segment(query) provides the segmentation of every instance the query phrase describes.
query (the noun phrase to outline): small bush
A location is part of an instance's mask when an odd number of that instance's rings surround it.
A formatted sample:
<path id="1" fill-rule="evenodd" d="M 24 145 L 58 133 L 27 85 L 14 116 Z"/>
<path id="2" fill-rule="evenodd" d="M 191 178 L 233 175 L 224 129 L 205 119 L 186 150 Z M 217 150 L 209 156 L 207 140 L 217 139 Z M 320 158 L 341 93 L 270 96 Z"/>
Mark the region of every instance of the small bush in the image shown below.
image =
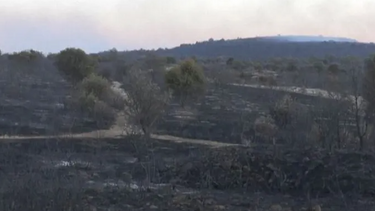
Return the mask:
<path id="1" fill-rule="evenodd" d="M 78 86 L 81 93 L 91 94 L 97 98 L 97 99 L 106 103 L 113 108 L 118 110 L 122 110 L 124 107 L 124 100 L 123 95 L 122 97 L 120 93 L 115 92 L 111 87 L 112 86 L 110 82 L 105 78 L 101 76 L 95 74 L 91 74 L 91 75 L 83 79 Z"/>
<path id="2" fill-rule="evenodd" d="M 239 75 L 240 80 L 241 79 L 248 80 L 253 78 L 255 76 L 250 72 L 241 71 Z"/>
<path id="3" fill-rule="evenodd" d="M 119 110 L 119 111 L 124 109 L 125 100 L 123 96 L 120 95 L 122 94 L 117 93 L 112 90 L 111 90 L 105 98 L 103 98 L 103 101 L 107 103 L 108 105 L 117 110 Z"/>
<path id="4" fill-rule="evenodd" d="M 340 149 L 345 148 L 347 149 L 352 148 L 358 146 L 359 142 L 358 138 L 354 136 L 354 134 L 348 130 L 343 128 L 339 130 L 339 134 L 338 134 L 334 131 L 330 130 L 326 123 L 319 123 L 315 122 L 312 126 L 310 131 L 308 135 L 309 140 L 311 144 L 321 146 L 319 147 L 325 148 L 329 147 L 330 148 L 336 148 Z"/>
<path id="5" fill-rule="evenodd" d="M 90 114 L 95 120 L 99 127 L 108 127 L 114 124 L 116 120 L 117 114 L 115 110 L 105 102 L 99 100 L 98 102 L 97 100 L 93 108 L 92 112 L 90 112 Z"/>
<path id="6" fill-rule="evenodd" d="M 231 57 L 227 59 L 226 64 L 227 66 L 231 66 L 233 63 L 234 62 L 234 58 Z"/>
<path id="7" fill-rule="evenodd" d="M 108 80 L 101 76 L 94 74 L 90 74 L 89 76 L 85 78 L 80 82 L 79 87 L 81 89 L 85 92 L 87 93 L 91 93 L 100 99 L 103 99 L 104 96 L 110 92 L 111 88 L 111 84 Z"/>
<path id="8" fill-rule="evenodd" d="M 169 64 L 175 64 L 176 63 L 176 59 L 173 57 L 166 57 L 166 63 Z"/>
<path id="9" fill-rule="evenodd" d="M 340 68 L 338 64 L 337 63 L 333 63 L 331 64 L 327 67 L 327 69 L 329 74 L 337 75 L 340 71 Z"/>
<path id="10" fill-rule="evenodd" d="M 277 82 L 275 78 L 276 77 L 270 76 L 259 76 L 258 79 L 261 85 L 270 86 L 277 86 Z"/>
<path id="11" fill-rule="evenodd" d="M 322 125 L 317 123 L 313 123 L 313 125 L 312 125 L 309 133 L 308 134 L 309 141 L 316 144 L 323 145 L 324 141 L 325 140 L 327 135 L 327 131 L 326 127 L 322 126 Z"/>
<path id="12" fill-rule="evenodd" d="M 106 68 L 107 69 L 103 69 L 99 71 L 98 75 L 108 80 L 110 80 L 112 77 L 112 71 L 110 69 Z"/>
<path id="13" fill-rule="evenodd" d="M 339 138 L 341 143 L 341 147 L 344 148 L 346 148 L 352 146 L 358 146 L 358 144 L 359 140 L 355 137 L 353 133 L 346 129 L 342 129 L 344 130 L 340 130 Z"/>
<path id="14" fill-rule="evenodd" d="M 257 135 L 266 139 L 270 139 L 274 138 L 278 131 L 278 129 L 277 125 L 275 125 L 274 121 L 271 117 L 267 116 L 261 116 L 256 119 L 254 123 L 254 130 L 256 134 Z"/>
<path id="15" fill-rule="evenodd" d="M 78 97 L 77 106 L 81 111 L 91 111 L 93 110 L 96 103 L 99 99 L 92 93 L 80 92 Z"/>
<path id="16" fill-rule="evenodd" d="M 165 81 L 168 88 L 172 90 L 174 95 L 180 98 L 181 105 L 184 106 L 187 100 L 191 99 L 195 99 L 201 95 L 205 90 L 205 77 L 202 69 L 194 60 L 190 59 L 183 62 L 169 71 L 165 75 Z"/>
<path id="17" fill-rule="evenodd" d="M 97 125 L 101 127 L 105 127 L 109 126 L 114 123 L 115 123 L 117 115 L 116 110 L 109 105 L 105 102 L 102 101 L 96 96 L 92 93 L 88 93 L 81 90 L 77 93 L 76 93 L 72 100 L 70 100 L 69 105 L 73 108 L 78 109 L 78 110 L 94 120 L 97 124 Z"/>
<path id="18" fill-rule="evenodd" d="M 294 105 L 295 102 L 293 98 L 288 94 L 287 94 L 272 107 L 269 110 L 270 115 L 275 122 L 275 123 L 277 126 L 282 128 L 290 124 L 291 124 L 293 118 L 292 109 Z"/>

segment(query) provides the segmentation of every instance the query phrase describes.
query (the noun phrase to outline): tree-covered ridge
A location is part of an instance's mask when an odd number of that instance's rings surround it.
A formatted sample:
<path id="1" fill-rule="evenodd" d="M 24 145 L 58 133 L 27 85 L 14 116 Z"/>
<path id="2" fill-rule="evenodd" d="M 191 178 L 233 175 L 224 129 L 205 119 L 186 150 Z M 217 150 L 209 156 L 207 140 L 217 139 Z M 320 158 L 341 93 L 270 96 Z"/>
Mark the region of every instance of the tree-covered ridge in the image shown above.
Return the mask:
<path id="1" fill-rule="evenodd" d="M 222 56 L 225 57 L 234 57 L 240 59 L 266 59 L 274 57 L 292 57 L 296 58 L 313 57 L 324 57 L 328 55 L 341 57 L 346 56 L 353 56 L 364 57 L 375 52 L 375 44 L 371 43 L 341 42 L 333 42 L 329 41 L 319 42 L 278 42 L 273 40 L 261 38 L 238 38 L 240 39 L 228 40 L 221 39 L 216 41 L 212 39 L 208 41 L 198 42 L 194 44 L 183 44 L 177 47 L 169 49 L 158 49 L 156 52 L 161 55 L 167 56 L 184 57 L 193 56 L 209 58 Z"/>

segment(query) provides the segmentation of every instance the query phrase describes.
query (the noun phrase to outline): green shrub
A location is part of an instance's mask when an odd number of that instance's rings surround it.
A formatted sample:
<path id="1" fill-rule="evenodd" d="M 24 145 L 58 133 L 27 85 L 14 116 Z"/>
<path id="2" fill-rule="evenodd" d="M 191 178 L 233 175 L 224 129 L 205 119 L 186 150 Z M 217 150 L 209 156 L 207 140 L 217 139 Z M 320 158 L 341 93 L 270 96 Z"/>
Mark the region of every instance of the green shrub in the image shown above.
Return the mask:
<path id="1" fill-rule="evenodd" d="M 70 81 L 74 84 L 82 80 L 86 77 L 93 73 L 93 72 L 96 67 L 96 61 L 91 56 L 86 54 L 83 50 L 75 48 L 68 48 L 61 51 L 56 55 L 56 59 L 55 64 L 59 71 Z"/>
<path id="2" fill-rule="evenodd" d="M 169 64 L 175 64 L 176 63 L 176 59 L 173 57 L 166 57 L 166 63 Z"/>
<path id="3" fill-rule="evenodd" d="M 124 107 L 124 100 L 120 93 L 115 92 L 111 87 L 111 82 L 110 82 L 105 78 L 101 76 L 94 74 L 92 74 L 82 80 L 79 85 L 80 92 L 87 93 L 88 93 L 94 96 L 99 100 L 102 101 L 107 104 L 111 107 L 117 110 L 122 110 Z"/>
<path id="4" fill-rule="evenodd" d="M 116 115 L 116 110 L 109 105 L 105 102 L 101 101 L 99 98 L 92 93 L 87 93 L 81 90 L 80 90 L 76 97 L 70 102 L 73 107 L 77 109 L 81 112 L 85 114 L 89 117 L 93 119 L 98 125 L 103 126 L 109 126 L 114 123 L 115 123 L 117 114 Z"/>
<path id="5" fill-rule="evenodd" d="M 24 62 L 28 63 L 29 62 L 33 62 L 41 58 L 44 58 L 44 56 L 42 53 L 31 49 L 32 50 L 26 50 L 19 52 L 15 52 L 11 54 L 8 55 L 8 59 L 11 60 L 18 62 Z"/>
<path id="6" fill-rule="evenodd" d="M 183 61 L 180 65 L 173 68 L 165 74 L 165 81 L 168 88 L 172 90 L 174 95 L 180 98 L 181 105 L 184 105 L 188 99 L 193 99 L 201 95 L 205 90 L 205 77 L 202 69 L 193 59 Z"/>
<path id="7" fill-rule="evenodd" d="M 337 63 L 333 63 L 331 64 L 327 67 L 328 73 L 335 75 L 339 73 L 340 71 L 340 67 Z"/>
<path id="8" fill-rule="evenodd" d="M 79 95 L 78 93 L 78 97 L 77 101 L 73 101 L 76 105 L 81 111 L 92 111 L 94 108 L 95 104 L 99 99 L 92 93 L 87 93 L 83 91 L 80 91 Z"/>
<path id="9" fill-rule="evenodd" d="M 102 99 L 111 89 L 111 84 L 108 80 L 101 76 L 94 74 L 90 74 L 90 75 L 84 78 L 79 84 L 79 88 L 83 90 L 87 93 L 91 93 L 97 97 L 97 98 Z"/>

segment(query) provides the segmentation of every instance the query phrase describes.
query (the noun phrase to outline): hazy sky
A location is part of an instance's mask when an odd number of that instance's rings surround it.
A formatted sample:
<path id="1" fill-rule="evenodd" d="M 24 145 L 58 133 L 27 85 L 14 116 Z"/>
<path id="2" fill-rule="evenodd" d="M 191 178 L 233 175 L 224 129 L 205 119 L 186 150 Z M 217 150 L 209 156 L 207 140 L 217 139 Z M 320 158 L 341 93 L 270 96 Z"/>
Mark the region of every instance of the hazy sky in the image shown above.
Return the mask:
<path id="1" fill-rule="evenodd" d="M 172 47 L 184 43 L 192 43 L 196 41 L 207 40 L 211 37 L 215 39 L 259 36 L 266 35 L 314 35 L 337 36 L 352 38 L 365 42 L 375 42 L 375 0 L 61 0 L 57 1 L 49 0 L 0 0 L 0 50 L 10 52 L 26 49 L 33 49 L 45 52 L 56 52 L 67 47 L 79 47 L 89 52 L 94 52 L 115 47 L 119 50 L 145 48 Z"/>

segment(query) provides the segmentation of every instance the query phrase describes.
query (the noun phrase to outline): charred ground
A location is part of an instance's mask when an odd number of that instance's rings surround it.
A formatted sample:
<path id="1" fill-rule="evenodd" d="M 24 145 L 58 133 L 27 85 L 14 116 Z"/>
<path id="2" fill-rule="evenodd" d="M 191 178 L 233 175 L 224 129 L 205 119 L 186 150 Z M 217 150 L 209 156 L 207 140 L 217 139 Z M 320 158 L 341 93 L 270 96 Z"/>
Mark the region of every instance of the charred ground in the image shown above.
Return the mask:
<path id="1" fill-rule="evenodd" d="M 375 52 L 372 44 L 350 43 L 275 43 L 252 40 L 235 40 L 203 43 L 166 50 L 121 52 L 115 50 L 89 55 L 97 63 L 90 80 L 107 88 L 108 84 L 129 83 L 129 78 L 135 81 L 134 70 L 142 71 L 164 92 L 167 88 L 163 75 L 182 63 L 185 57 L 195 56 L 190 60 L 201 67 L 206 80 L 204 93 L 183 107 L 178 97 L 166 102 L 165 111 L 160 117 L 153 111 L 147 113 L 158 117 L 150 137 L 139 135 L 123 135 L 123 130 L 129 126 L 123 106 L 124 102 L 98 96 L 84 95 L 84 100 L 91 99 L 96 103 L 94 107 L 75 107 L 83 97 L 74 93 L 80 88 L 89 88 L 71 83 L 56 67 L 56 54 L 45 56 L 34 51 L 27 51 L 11 54 L 3 54 L 0 58 L 1 93 L 0 106 L 0 119 L 2 139 L 0 144 L 1 210 L 245 210 L 305 210 L 319 204 L 323 210 L 372 210 L 375 191 L 374 157 L 373 152 L 374 146 L 371 130 L 371 115 L 365 116 L 371 111 L 359 107 L 359 98 L 364 97 L 371 103 L 372 86 L 363 86 L 372 70 L 370 52 Z M 105 97 L 114 95 L 112 85 Z M 125 91 L 135 87 L 127 84 Z M 145 99 L 158 97 L 144 95 Z"/>

